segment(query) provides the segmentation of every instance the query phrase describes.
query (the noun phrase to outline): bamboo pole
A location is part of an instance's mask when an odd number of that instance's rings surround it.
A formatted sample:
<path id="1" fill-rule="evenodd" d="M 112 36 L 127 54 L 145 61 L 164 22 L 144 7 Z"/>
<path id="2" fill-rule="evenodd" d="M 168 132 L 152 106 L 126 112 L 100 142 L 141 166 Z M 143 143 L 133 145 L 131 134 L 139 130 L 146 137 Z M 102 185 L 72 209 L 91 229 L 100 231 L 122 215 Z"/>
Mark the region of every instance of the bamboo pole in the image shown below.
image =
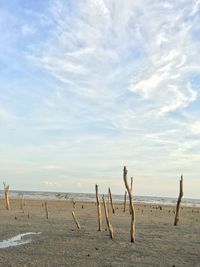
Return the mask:
<path id="1" fill-rule="evenodd" d="M 102 231 L 102 222 L 101 207 L 99 197 L 98 189 L 98 185 L 96 183 L 95 187 L 96 195 L 97 208 L 98 216 L 98 231 Z"/>
<path id="2" fill-rule="evenodd" d="M 110 238 L 112 239 L 114 235 L 113 230 L 113 228 L 110 222 L 107 209 L 106 203 L 103 195 L 102 200 L 103 198 L 103 203 L 105 214 L 105 216 L 107 224 L 109 230 Z"/>
<path id="3" fill-rule="evenodd" d="M 45 200 L 45 205 L 46 219 L 50 218 L 49 217 L 48 206 L 46 201 Z"/>
<path id="4" fill-rule="evenodd" d="M 179 219 L 179 211 L 181 200 L 183 196 L 183 177 L 181 174 L 180 185 L 179 192 L 179 196 L 177 201 L 176 210 L 174 224 L 174 226 L 178 225 Z"/>
<path id="5" fill-rule="evenodd" d="M 127 175 L 128 171 L 126 167 L 127 166 L 124 166 L 123 175 L 125 185 L 128 192 L 130 205 L 131 211 L 131 216 L 132 214 L 131 219 L 131 242 L 135 242 L 135 210 L 133 202 L 133 197 L 132 193 L 131 188 L 128 183 L 127 179 Z"/>
<path id="6" fill-rule="evenodd" d="M 72 215 L 75 223 L 78 229 L 80 229 L 81 228 L 79 223 L 76 217 L 74 212 L 72 212 Z"/>
<path id="7" fill-rule="evenodd" d="M 109 193 L 111 205 L 113 214 L 115 213 L 114 202 L 113 204 L 112 194 L 109 186 Z"/>
<path id="8" fill-rule="evenodd" d="M 126 203 L 127 195 L 127 191 L 125 191 L 124 200 L 124 208 L 123 212 L 127 211 L 126 210 Z"/>
<path id="9" fill-rule="evenodd" d="M 10 208 L 9 193 L 9 185 L 6 184 L 6 182 L 3 182 L 4 187 L 5 201 L 5 205 L 7 210 L 11 209 Z"/>

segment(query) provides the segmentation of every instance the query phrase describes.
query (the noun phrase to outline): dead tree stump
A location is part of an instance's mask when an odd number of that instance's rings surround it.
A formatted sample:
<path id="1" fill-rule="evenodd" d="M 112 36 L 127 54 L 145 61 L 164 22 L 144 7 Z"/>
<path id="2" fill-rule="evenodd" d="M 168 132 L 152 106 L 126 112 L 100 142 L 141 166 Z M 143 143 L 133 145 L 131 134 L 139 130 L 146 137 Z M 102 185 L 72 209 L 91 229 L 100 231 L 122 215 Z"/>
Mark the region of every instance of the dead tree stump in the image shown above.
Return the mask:
<path id="1" fill-rule="evenodd" d="M 95 187 L 96 195 L 97 208 L 98 216 L 98 231 L 102 231 L 102 222 L 101 207 L 99 197 L 98 189 L 98 185 L 96 183 Z"/>
<path id="2" fill-rule="evenodd" d="M 127 211 L 126 210 L 126 201 L 127 195 L 127 191 L 125 191 L 124 200 L 124 208 L 123 212 Z"/>
<path id="3" fill-rule="evenodd" d="M 110 188 L 109 188 L 108 192 L 109 190 L 110 201 L 112 209 L 113 215 L 115 213 L 114 202 L 113 204 L 112 194 Z"/>
<path id="4" fill-rule="evenodd" d="M 74 212 L 72 212 L 72 215 L 75 223 L 78 229 L 80 229 L 81 228 L 79 223 L 76 217 Z"/>
<path id="5" fill-rule="evenodd" d="M 9 185 L 6 184 L 6 182 L 3 182 L 4 187 L 5 201 L 5 205 L 7 210 L 11 209 L 10 208 L 10 204 L 9 193 Z"/>
<path id="6" fill-rule="evenodd" d="M 113 230 L 113 228 L 110 222 L 107 209 L 106 203 L 103 195 L 102 200 L 103 198 L 103 203 L 105 214 L 105 216 L 107 224 L 109 230 L 110 238 L 112 239 L 114 235 Z"/>
<path id="7" fill-rule="evenodd" d="M 179 212 L 181 200 L 183 196 L 183 177 L 181 174 L 180 185 L 179 192 L 179 196 L 177 202 L 175 215 L 174 226 L 178 225 L 179 219 Z"/>
<path id="8" fill-rule="evenodd" d="M 48 206 L 46 201 L 45 200 L 45 205 L 46 219 L 50 218 L 49 217 Z"/>

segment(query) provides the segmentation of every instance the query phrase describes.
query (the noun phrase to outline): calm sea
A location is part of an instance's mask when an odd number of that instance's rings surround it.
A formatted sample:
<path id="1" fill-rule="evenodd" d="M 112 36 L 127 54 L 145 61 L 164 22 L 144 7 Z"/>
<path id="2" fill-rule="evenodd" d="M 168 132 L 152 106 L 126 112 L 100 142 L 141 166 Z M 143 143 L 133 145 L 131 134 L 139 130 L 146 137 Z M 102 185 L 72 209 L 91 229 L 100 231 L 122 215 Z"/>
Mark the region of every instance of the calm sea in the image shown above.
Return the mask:
<path id="1" fill-rule="evenodd" d="M 29 191 L 10 191 L 10 197 L 13 198 L 19 198 L 23 194 L 25 198 L 36 199 L 56 200 L 57 199 L 69 199 L 67 200 L 73 199 L 79 201 L 96 201 L 95 194 L 81 193 L 65 193 L 51 192 Z M 161 205 L 176 205 L 177 199 L 177 198 L 160 197 L 144 196 L 136 196 L 135 198 L 135 202 L 138 203 L 154 204 Z M 200 199 L 193 199 L 185 198 L 183 197 L 182 201 L 182 205 L 185 206 L 196 207 L 200 207 Z M 124 196 L 122 195 L 113 195 L 113 200 L 117 202 L 123 202 L 124 200 Z M 4 194 L 2 190 L 0 192 L 0 197 L 4 197 Z"/>

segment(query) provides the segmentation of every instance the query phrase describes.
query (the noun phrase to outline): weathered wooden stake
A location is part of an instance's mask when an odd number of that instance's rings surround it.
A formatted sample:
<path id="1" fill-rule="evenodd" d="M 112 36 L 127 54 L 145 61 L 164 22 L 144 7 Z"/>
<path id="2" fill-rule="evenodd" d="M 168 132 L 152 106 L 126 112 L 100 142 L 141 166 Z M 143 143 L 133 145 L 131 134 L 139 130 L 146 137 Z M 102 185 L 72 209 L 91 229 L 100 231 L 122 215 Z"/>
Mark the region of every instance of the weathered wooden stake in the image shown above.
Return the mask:
<path id="1" fill-rule="evenodd" d="M 110 188 L 109 189 L 109 193 L 111 205 L 113 214 L 115 213 L 114 202 L 113 204 L 112 194 Z"/>
<path id="2" fill-rule="evenodd" d="M 48 206 L 46 200 L 45 202 L 45 207 L 46 215 L 46 219 L 50 218 L 49 217 Z"/>
<path id="3" fill-rule="evenodd" d="M 127 178 L 127 174 L 128 172 L 126 166 L 124 166 L 123 175 L 125 185 L 128 192 L 130 205 L 131 211 L 131 216 L 132 214 L 131 219 L 131 242 L 135 242 L 135 210 L 133 202 L 133 197 L 132 193 L 131 188 L 128 183 Z"/>
<path id="4" fill-rule="evenodd" d="M 20 207 L 24 214 L 24 208 L 23 207 L 25 206 L 24 201 L 24 195 L 22 193 L 21 200 L 21 207 Z"/>
<path id="5" fill-rule="evenodd" d="M 174 226 L 178 225 L 179 219 L 179 211 L 181 200 L 183 196 L 183 177 L 181 174 L 180 185 L 179 192 L 179 196 L 177 201 L 176 210 L 174 224 Z"/>
<path id="6" fill-rule="evenodd" d="M 74 199 L 72 199 L 73 207 L 74 208 L 75 208 L 76 202 L 75 203 Z"/>
<path id="7" fill-rule="evenodd" d="M 108 190 L 108 199 L 107 204 L 108 216 L 110 213 L 110 196 L 109 187 Z"/>
<path id="8" fill-rule="evenodd" d="M 5 201 L 6 209 L 9 210 L 10 208 L 9 193 L 9 185 L 6 184 L 6 182 L 3 182 L 4 187 Z"/>
<path id="9" fill-rule="evenodd" d="M 133 189 L 133 177 L 131 177 L 131 193 Z"/>
<path id="10" fill-rule="evenodd" d="M 105 196 L 102 197 L 103 201 L 104 210 L 105 212 L 105 216 L 106 220 L 110 235 L 110 238 L 113 238 L 114 234 L 113 232 L 113 228 L 110 222 L 107 209 L 106 203 L 104 197 Z"/>
<path id="11" fill-rule="evenodd" d="M 131 177 L 131 192 L 134 193 L 132 192 L 133 188 L 133 177 Z M 129 203 L 129 211 L 131 215 L 131 208 Z"/>
<path id="12" fill-rule="evenodd" d="M 98 231 L 102 231 L 102 222 L 101 207 L 99 197 L 98 189 L 98 185 L 96 183 L 95 187 L 96 195 L 97 208 L 98 216 Z"/>
<path id="13" fill-rule="evenodd" d="M 72 212 L 72 215 L 75 223 L 78 229 L 80 229 L 81 228 L 79 223 L 76 217 L 74 212 Z"/>
<path id="14" fill-rule="evenodd" d="M 125 191 L 124 200 L 124 208 L 123 212 L 127 211 L 126 210 L 126 201 L 127 195 L 127 191 Z"/>

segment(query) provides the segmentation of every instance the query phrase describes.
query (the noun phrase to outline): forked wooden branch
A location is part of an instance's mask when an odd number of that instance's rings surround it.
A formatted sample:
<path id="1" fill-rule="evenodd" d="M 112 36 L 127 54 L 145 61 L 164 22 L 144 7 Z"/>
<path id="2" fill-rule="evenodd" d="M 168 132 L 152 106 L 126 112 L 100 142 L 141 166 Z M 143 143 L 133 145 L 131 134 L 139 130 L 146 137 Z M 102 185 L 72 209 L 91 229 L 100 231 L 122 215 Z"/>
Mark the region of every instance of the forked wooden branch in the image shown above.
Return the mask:
<path id="1" fill-rule="evenodd" d="M 106 203 L 103 195 L 102 200 L 103 198 L 103 203 L 105 214 L 105 216 L 107 224 L 109 230 L 110 238 L 112 239 L 114 236 L 113 228 L 110 222 L 107 209 Z"/>
<path id="2" fill-rule="evenodd" d="M 177 202 L 175 215 L 174 226 L 178 225 L 179 221 L 179 212 L 181 200 L 183 196 L 183 177 L 181 174 L 180 185 L 179 192 L 179 196 Z"/>
<path id="3" fill-rule="evenodd" d="M 97 206 L 98 218 L 98 231 L 102 231 L 102 222 L 101 207 L 99 197 L 98 189 L 98 185 L 96 183 L 95 187 L 96 195 Z"/>
<path id="4" fill-rule="evenodd" d="M 123 175 L 125 185 L 128 192 L 130 205 L 131 215 L 131 242 L 135 242 L 135 211 L 133 201 L 133 197 L 132 193 L 131 188 L 128 183 L 127 178 L 127 174 L 128 172 L 126 166 L 124 166 Z"/>

